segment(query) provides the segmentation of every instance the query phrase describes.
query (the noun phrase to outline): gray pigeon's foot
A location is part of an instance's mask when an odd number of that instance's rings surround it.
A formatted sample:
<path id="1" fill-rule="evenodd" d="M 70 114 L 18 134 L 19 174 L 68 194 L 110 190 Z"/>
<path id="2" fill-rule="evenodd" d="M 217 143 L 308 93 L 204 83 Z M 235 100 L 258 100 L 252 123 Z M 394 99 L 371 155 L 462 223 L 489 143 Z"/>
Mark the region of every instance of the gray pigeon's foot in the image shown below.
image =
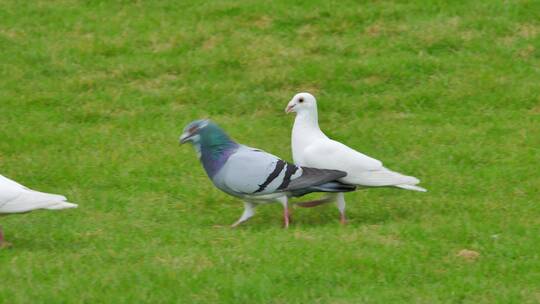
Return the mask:
<path id="1" fill-rule="evenodd" d="M 234 223 L 229 227 L 234 228 L 235 228 L 239 226 L 240 224 L 244 222 L 245 221 L 237 221 Z"/>
<path id="2" fill-rule="evenodd" d="M 347 222 L 346 218 L 345 213 L 340 213 L 340 224 L 345 225 L 346 225 Z"/>
<path id="3" fill-rule="evenodd" d="M 248 220 L 250 218 L 248 217 L 246 218 L 242 217 L 230 226 L 232 227 L 230 228 L 235 228 L 237 227 Z"/>
<path id="4" fill-rule="evenodd" d="M 241 224 L 246 221 L 250 218 L 255 214 L 254 207 L 255 209 L 256 205 L 250 202 L 244 202 L 244 211 L 240 218 L 234 223 L 231 226 L 231 228 L 235 228 L 239 226 Z"/>

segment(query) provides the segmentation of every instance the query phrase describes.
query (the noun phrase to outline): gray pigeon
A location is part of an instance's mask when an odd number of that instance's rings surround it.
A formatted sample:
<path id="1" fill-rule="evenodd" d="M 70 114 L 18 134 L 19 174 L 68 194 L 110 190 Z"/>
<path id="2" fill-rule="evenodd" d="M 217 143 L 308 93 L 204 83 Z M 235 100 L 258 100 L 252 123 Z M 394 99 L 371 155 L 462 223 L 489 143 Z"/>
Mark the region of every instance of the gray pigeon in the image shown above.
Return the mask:
<path id="1" fill-rule="evenodd" d="M 343 192 L 355 190 L 355 186 L 345 185 L 335 180 L 346 176 L 345 171 L 318 169 L 297 166 L 286 162 L 273 155 L 258 149 L 252 148 L 236 143 L 218 126 L 209 120 L 195 120 L 187 126 L 180 138 L 180 143 L 190 142 L 195 148 L 207 174 L 217 188 L 244 201 L 245 210 L 239 219 L 231 227 L 235 227 L 249 219 L 254 215 L 254 208 L 259 204 L 279 202 L 284 206 L 284 226 L 288 227 L 290 219 L 288 204 L 288 198 L 299 196 L 314 192 Z"/>

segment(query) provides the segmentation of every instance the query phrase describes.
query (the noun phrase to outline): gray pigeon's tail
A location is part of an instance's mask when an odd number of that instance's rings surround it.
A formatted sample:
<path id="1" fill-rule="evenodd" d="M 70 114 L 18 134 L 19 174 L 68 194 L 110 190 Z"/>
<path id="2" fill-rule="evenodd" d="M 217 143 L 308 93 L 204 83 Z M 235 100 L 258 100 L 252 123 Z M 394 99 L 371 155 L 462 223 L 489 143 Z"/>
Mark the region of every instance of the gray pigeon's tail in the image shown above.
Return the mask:
<path id="1" fill-rule="evenodd" d="M 331 182 L 325 183 L 321 185 L 310 187 L 309 189 L 319 192 L 348 192 L 356 190 L 356 186 L 348 184 L 345 184 L 337 181 L 333 181 Z"/>
<path id="2" fill-rule="evenodd" d="M 336 181 L 338 179 L 346 176 L 346 172 L 336 170 L 318 169 L 307 167 L 301 167 L 302 171 L 302 175 L 291 182 L 286 190 L 290 192 L 294 196 L 300 196 L 314 192 L 346 192 L 356 190 L 355 186 L 346 184 Z"/>
<path id="3" fill-rule="evenodd" d="M 287 188 L 285 190 L 289 191 L 304 190 L 314 186 L 319 186 L 326 183 L 334 181 L 347 175 L 347 173 L 339 170 L 318 169 L 307 167 L 301 167 L 302 171 L 302 175 L 299 177 L 291 181 Z"/>
<path id="4" fill-rule="evenodd" d="M 356 190 L 356 186 L 342 183 L 337 181 L 328 182 L 323 184 L 309 187 L 308 188 L 291 191 L 293 197 L 297 197 L 302 196 L 309 193 L 316 192 L 324 192 L 331 193 L 344 192 L 348 192 Z"/>

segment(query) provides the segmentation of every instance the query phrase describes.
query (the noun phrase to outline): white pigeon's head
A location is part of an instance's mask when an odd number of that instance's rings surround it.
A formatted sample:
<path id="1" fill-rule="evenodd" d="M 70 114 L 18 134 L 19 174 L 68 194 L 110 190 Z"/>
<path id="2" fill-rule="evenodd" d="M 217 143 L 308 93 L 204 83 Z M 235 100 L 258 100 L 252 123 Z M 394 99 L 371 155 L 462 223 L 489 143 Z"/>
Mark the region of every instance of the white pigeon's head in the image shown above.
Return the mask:
<path id="1" fill-rule="evenodd" d="M 299 93 L 294 96 L 288 104 L 285 110 L 286 113 L 294 112 L 299 113 L 303 111 L 309 110 L 316 109 L 317 106 L 315 97 L 309 93 L 303 92 L 305 93 Z"/>

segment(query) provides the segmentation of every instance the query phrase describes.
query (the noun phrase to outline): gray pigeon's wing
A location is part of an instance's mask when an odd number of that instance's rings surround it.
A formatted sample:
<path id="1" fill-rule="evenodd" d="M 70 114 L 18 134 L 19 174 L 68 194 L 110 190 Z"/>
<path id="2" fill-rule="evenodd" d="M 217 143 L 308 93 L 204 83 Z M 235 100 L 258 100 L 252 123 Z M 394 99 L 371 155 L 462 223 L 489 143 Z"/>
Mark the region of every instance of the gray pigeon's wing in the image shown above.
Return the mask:
<path id="1" fill-rule="evenodd" d="M 241 146 L 235 153 L 231 155 L 223 167 L 215 178 L 216 185 L 225 187 L 224 191 L 242 195 L 247 194 L 251 194 L 255 195 L 272 193 L 276 191 L 281 184 L 285 175 L 286 167 L 286 162 L 273 155 L 257 149 Z"/>
<path id="2" fill-rule="evenodd" d="M 257 149 L 241 146 L 227 161 L 214 180 L 217 186 L 228 193 L 239 195 L 260 195 L 278 192 L 297 190 L 331 181 L 346 176 L 345 172 L 333 170 L 322 170 L 310 168 L 302 168 L 286 162 L 271 154 Z"/>

